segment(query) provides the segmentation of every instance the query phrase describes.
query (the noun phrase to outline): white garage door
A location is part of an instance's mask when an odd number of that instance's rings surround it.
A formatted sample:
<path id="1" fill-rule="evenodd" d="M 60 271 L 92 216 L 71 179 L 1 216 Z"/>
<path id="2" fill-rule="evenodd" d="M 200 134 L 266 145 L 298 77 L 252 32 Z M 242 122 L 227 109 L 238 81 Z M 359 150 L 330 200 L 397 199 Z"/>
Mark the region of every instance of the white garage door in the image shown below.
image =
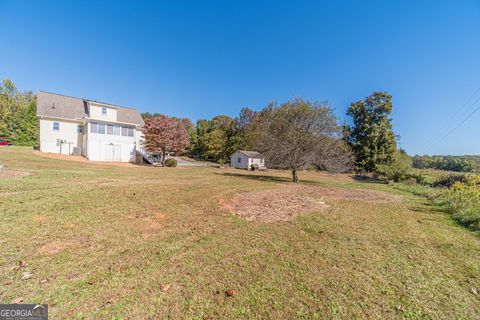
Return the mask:
<path id="1" fill-rule="evenodd" d="M 106 144 L 105 151 L 105 161 L 121 161 L 121 146 L 119 145 L 110 144 Z"/>

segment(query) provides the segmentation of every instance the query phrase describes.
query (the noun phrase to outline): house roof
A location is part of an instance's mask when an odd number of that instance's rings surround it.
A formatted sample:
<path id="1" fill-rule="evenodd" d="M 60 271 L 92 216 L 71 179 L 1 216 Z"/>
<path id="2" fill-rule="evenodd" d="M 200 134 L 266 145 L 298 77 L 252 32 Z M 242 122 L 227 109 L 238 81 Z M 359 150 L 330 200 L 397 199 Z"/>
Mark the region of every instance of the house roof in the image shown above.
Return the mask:
<path id="1" fill-rule="evenodd" d="M 238 150 L 236 151 L 245 155 L 250 158 L 264 158 L 262 154 L 256 151 L 250 151 Z"/>
<path id="2" fill-rule="evenodd" d="M 135 124 L 139 126 L 144 125 L 144 122 L 139 112 L 135 109 L 99 102 L 87 99 L 79 98 L 41 91 L 37 95 L 37 116 L 58 118 L 74 120 L 79 120 L 83 118 L 89 117 L 88 103 L 99 103 L 109 105 L 117 109 L 117 121 L 119 122 Z"/>

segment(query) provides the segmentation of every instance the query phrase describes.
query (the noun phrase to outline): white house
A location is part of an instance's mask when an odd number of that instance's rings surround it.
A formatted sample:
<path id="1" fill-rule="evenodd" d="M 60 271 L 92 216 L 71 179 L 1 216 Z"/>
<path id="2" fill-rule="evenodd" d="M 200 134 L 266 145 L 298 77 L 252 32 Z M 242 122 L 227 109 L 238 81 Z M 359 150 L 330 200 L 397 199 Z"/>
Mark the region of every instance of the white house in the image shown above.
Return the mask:
<path id="1" fill-rule="evenodd" d="M 143 140 L 141 128 L 144 124 L 142 117 L 135 109 L 89 100 L 40 91 L 37 96 L 37 115 L 39 119 L 40 139 L 40 152 L 81 155 L 92 161 L 120 161 L 124 162 L 135 161 L 135 150 L 141 147 Z"/>
<path id="2" fill-rule="evenodd" d="M 253 151 L 247 151 L 239 150 L 231 155 L 231 167 L 242 169 L 246 169 L 248 170 L 252 168 L 252 165 L 259 169 L 265 169 L 265 161 L 263 156 L 259 152 Z"/>

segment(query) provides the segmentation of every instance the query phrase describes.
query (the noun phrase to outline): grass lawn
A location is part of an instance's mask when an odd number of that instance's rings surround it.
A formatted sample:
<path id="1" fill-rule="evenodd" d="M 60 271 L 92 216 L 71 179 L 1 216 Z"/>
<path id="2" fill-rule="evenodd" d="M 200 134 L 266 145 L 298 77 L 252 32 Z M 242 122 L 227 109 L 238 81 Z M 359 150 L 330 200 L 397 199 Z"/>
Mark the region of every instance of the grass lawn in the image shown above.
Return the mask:
<path id="1" fill-rule="evenodd" d="M 24 303 L 49 303 L 50 318 L 101 319 L 334 319 L 366 318 L 387 319 L 480 319 L 480 237 L 458 225 L 446 214 L 435 210 L 424 200 L 382 184 L 355 180 L 348 176 L 302 172 L 299 177 L 305 185 L 333 188 L 373 189 L 403 197 L 401 202 L 379 202 L 337 197 L 325 200 L 329 208 L 314 212 L 305 212 L 288 221 L 264 223 L 246 220 L 227 211 L 218 203 L 240 192 L 290 187 L 290 173 L 278 171 L 260 173 L 203 167 L 173 168 L 128 167 L 61 160 L 42 157 L 26 148 L 0 148 L 0 162 L 9 170 L 27 171 L 33 175 L 21 177 L 14 174 L 0 178 L 0 304 L 22 298 Z M 232 298 L 224 293 L 230 288 L 237 292 Z M 19 268 L 19 261 L 27 264 Z"/>

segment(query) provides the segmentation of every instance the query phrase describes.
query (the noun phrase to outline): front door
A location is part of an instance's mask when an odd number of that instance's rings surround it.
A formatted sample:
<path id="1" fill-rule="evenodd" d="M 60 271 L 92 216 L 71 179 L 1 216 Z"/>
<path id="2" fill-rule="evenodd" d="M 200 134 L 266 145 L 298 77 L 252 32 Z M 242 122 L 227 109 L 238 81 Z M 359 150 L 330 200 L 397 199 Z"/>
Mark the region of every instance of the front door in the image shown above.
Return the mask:
<path id="1" fill-rule="evenodd" d="M 121 161 L 121 146 L 119 145 L 110 144 L 106 144 L 105 149 L 105 161 Z"/>

